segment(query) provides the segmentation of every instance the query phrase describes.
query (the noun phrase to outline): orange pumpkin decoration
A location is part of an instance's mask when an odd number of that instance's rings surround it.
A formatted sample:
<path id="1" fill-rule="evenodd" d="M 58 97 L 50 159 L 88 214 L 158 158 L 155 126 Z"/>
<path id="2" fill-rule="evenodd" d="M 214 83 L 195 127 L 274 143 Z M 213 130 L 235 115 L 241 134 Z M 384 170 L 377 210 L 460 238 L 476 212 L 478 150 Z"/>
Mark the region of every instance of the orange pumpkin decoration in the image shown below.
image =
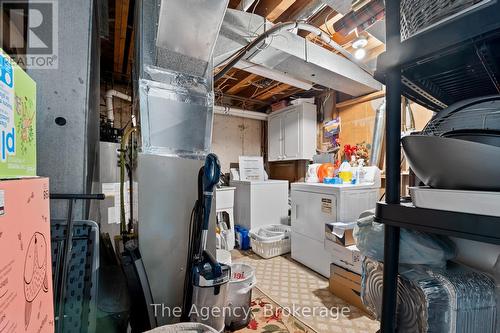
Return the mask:
<path id="1" fill-rule="evenodd" d="M 319 182 L 323 183 L 324 178 L 333 178 L 335 174 L 335 168 L 334 164 L 330 163 L 325 163 L 321 165 L 320 165 L 317 170 L 317 174 L 319 181 Z"/>

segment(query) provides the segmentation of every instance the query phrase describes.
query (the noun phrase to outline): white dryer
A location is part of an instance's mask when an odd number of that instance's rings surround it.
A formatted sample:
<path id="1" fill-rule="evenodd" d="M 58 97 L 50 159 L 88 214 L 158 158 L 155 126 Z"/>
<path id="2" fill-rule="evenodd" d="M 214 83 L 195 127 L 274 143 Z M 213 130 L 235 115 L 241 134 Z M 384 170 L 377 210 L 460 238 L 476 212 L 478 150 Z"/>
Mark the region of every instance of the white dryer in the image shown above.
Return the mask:
<path id="1" fill-rule="evenodd" d="M 332 253 L 325 249 L 325 224 L 338 221 L 343 222 L 355 221 L 363 211 L 374 208 L 379 198 L 379 189 L 380 185 L 376 183 L 372 184 L 350 185 L 352 184 L 339 185 L 316 183 L 292 183 L 291 188 L 291 199 L 292 203 L 291 212 L 292 246 L 291 252 L 292 258 L 326 277 L 330 277 L 330 264 L 332 260 Z"/>

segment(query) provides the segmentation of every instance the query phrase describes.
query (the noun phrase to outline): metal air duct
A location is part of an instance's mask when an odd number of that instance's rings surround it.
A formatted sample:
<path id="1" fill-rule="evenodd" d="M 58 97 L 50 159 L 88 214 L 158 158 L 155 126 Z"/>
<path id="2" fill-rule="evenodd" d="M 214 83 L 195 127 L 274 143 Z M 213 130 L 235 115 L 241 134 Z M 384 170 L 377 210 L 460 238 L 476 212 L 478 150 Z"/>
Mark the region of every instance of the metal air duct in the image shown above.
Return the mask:
<path id="1" fill-rule="evenodd" d="M 258 65 L 279 71 L 289 75 L 294 78 L 309 81 L 354 96 L 360 96 L 383 89 L 381 85 L 373 77 L 353 62 L 344 57 L 285 30 L 281 30 L 265 38 L 260 46 L 250 52 L 242 59 Z M 214 55 L 214 63 L 219 64 L 223 63 L 238 50 L 247 45 L 255 36 L 271 29 L 274 25 L 260 16 L 249 13 L 233 10 L 227 10 L 215 48 Z"/>
<path id="2" fill-rule="evenodd" d="M 212 54 L 217 36 L 229 1 L 195 0 L 142 0 L 139 6 L 139 16 L 137 42 L 139 46 L 138 63 L 138 92 L 141 114 L 143 151 L 148 153 L 195 158 L 202 158 L 210 149 L 214 97 L 213 90 L 213 75 Z"/>

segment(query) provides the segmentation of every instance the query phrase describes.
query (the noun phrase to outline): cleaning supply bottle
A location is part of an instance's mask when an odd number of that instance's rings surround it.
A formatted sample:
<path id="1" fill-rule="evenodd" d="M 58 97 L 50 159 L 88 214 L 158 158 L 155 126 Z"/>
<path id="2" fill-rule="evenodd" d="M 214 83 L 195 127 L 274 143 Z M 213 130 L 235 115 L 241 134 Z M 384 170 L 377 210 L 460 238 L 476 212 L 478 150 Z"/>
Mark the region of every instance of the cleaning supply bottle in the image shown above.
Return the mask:
<path id="1" fill-rule="evenodd" d="M 365 174 L 364 165 L 364 159 L 359 159 L 358 161 L 358 165 L 356 169 L 355 174 L 356 184 L 359 184 L 364 183 Z"/>
<path id="2" fill-rule="evenodd" d="M 344 161 L 340 166 L 339 171 L 339 176 L 341 180 L 342 178 L 343 183 L 350 183 L 353 175 L 351 170 L 351 166 L 348 161 Z"/>

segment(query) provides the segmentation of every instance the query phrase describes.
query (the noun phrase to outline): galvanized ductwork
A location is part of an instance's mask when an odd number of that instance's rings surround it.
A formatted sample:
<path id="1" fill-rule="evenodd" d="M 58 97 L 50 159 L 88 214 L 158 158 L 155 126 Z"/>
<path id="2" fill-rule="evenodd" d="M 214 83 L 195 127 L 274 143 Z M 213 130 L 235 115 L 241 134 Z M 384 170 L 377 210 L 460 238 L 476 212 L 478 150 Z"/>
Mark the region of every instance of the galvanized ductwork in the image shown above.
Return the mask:
<path id="1" fill-rule="evenodd" d="M 243 59 L 254 64 L 279 71 L 297 79 L 309 81 L 353 96 L 359 96 L 380 90 L 382 86 L 368 73 L 358 65 L 342 56 L 309 41 L 286 30 L 281 30 L 264 39 L 262 43 L 247 54 Z M 250 43 L 255 37 L 271 29 L 274 25 L 260 16 L 235 10 L 228 10 L 224 19 L 214 52 L 214 64 L 222 64 L 238 50 Z"/>
<path id="2" fill-rule="evenodd" d="M 138 49 L 136 75 L 136 92 L 140 106 L 142 142 L 142 153 L 139 154 L 137 172 L 139 200 L 139 246 L 154 302 L 165 308 L 173 309 L 182 305 L 188 250 L 189 222 L 193 204 L 197 199 L 197 175 L 202 164 L 202 160 L 210 150 L 214 98 L 212 52 L 227 5 L 228 0 L 139 0 L 138 5 L 138 19 L 136 32 Z M 209 227 L 208 249 L 215 253 L 215 221 L 214 217 Z M 159 311 L 156 318 L 159 325 L 170 324 L 179 320 L 173 316 L 164 315 Z"/>
<path id="3" fill-rule="evenodd" d="M 210 149 L 214 97 L 213 90 L 213 71 L 212 56 L 215 43 L 227 5 L 228 1 L 166 0 L 142 0 L 139 6 L 139 17 L 137 38 L 138 52 L 138 95 L 140 103 L 142 130 L 142 150 L 147 153 L 198 158 L 203 157 Z"/>

